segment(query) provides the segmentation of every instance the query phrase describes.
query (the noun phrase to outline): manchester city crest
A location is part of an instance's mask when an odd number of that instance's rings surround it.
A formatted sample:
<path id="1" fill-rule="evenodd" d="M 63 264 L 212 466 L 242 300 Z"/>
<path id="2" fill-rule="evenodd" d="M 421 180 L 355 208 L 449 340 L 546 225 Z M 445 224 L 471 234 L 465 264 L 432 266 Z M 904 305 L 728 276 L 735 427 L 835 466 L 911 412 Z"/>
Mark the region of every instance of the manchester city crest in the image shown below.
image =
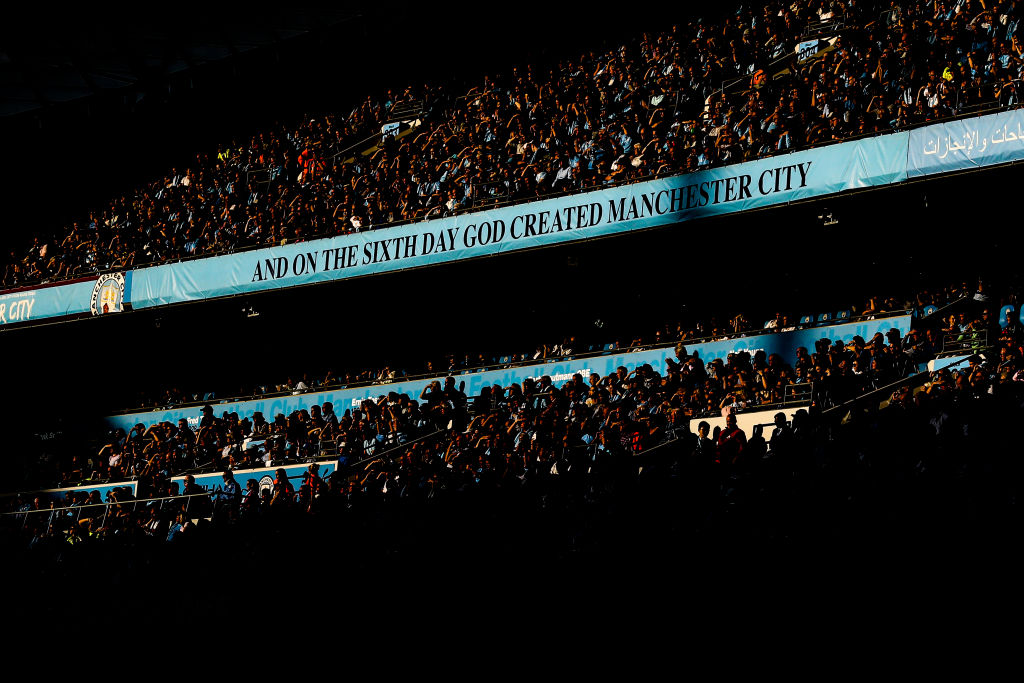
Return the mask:
<path id="1" fill-rule="evenodd" d="M 99 315 L 124 311 L 125 276 L 122 272 L 101 275 L 94 286 L 91 301 L 91 311 L 93 315 Z"/>
<path id="2" fill-rule="evenodd" d="M 259 481 L 259 488 L 261 493 L 266 492 L 273 493 L 274 478 L 268 475 L 264 475 Z"/>

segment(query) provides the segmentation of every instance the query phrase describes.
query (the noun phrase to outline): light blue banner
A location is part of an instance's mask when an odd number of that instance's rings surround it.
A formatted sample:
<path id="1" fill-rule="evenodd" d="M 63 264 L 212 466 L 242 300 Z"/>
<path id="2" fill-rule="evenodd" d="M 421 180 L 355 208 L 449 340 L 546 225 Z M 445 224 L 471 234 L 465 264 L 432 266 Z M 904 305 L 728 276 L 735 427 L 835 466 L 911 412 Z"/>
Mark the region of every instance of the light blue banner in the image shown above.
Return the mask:
<path id="1" fill-rule="evenodd" d="M 969 355 L 953 356 L 941 358 L 937 358 L 928 362 L 926 368 L 930 372 L 934 372 L 942 369 L 947 368 L 965 363 L 974 354 L 967 354 Z M 967 367 L 967 365 L 963 365 L 963 369 Z"/>
<path id="2" fill-rule="evenodd" d="M 130 294 L 133 277 L 130 271 L 125 273 L 114 272 L 91 278 L 57 285 L 45 285 L 0 293 L 0 329 L 11 326 L 56 319 L 87 315 L 102 315 L 121 312 L 130 308 Z"/>
<path id="3" fill-rule="evenodd" d="M 483 387 L 496 384 L 504 387 L 548 374 L 558 386 L 579 372 L 586 380 L 592 371 L 604 376 L 624 365 L 629 371 L 639 365 L 650 364 L 654 370 L 664 373 L 665 357 L 674 358 L 674 346 L 663 346 L 644 351 L 619 353 L 542 363 L 511 368 L 455 374 L 456 382 L 466 381 L 466 396 L 477 396 Z M 815 342 L 823 338 L 838 339 L 848 342 L 858 335 L 869 341 L 873 334 L 896 328 L 904 335 L 910 330 L 911 316 L 905 315 L 866 321 L 744 337 L 698 344 L 687 344 L 688 353 L 697 352 L 706 363 L 734 352 L 764 350 L 767 354 L 778 353 L 789 363 L 793 363 L 796 348 L 803 346 L 813 351 Z M 288 415 L 295 411 L 331 402 L 337 415 L 341 416 L 346 409 L 357 408 L 362 400 L 373 399 L 391 392 L 408 395 L 416 400 L 427 384 L 440 377 L 272 398 L 212 404 L 216 414 L 237 412 L 240 419 L 252 416 L 254 412 L 261 412 L 269 422 L 278 414 Z M 196 428 L 200 418 L 200 406 L 113 415 L 106 418 L 112 428 L 122 427 L 126 432 L 139 422 L 147 426 L 162 421 L 176 422 L 183 418 Z"/>
<path id="4" fill-rule="evenodd" d="M 1020 108 L 996 114 L 932 125 L 910 131 L 908 158 L 908 177 L 912 178 L 941 173 L 975 168 L 1024 159 L 1024 112 Z"/>
<path id="5" fill-rule="evenodd" d="M 894 133 L 690 174 L 451 217 L 295 244 L 135 270 L 131 304 L 140 308 L 337 280 L 592 238 L 780 204 L 851 189 L 892 183 L 905 180 L 907 133 Z"/>
<path id="6" fill-rule="evenodd" d="M 12 325 L 28 323 L 53 318 L 65 317 L 90 313 L 92 294 L 95 283 L 95 279 L 87 281 L 0 293 L 0 328 Z"/>

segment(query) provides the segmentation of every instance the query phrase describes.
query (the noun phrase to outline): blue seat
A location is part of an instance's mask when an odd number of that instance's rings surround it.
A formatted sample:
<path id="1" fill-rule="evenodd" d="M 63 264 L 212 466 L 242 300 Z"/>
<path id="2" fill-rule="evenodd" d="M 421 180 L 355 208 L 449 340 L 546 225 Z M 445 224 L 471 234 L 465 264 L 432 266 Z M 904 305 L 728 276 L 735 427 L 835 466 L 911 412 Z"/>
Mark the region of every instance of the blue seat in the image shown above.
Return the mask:
<path id="1" fill-rule="evenodd" d="M 817 318 L 817 324 L 828 324 L 832 319 L 832 314 L 828 312 L 824 312 L 819 314 Z"/>
<path id="2" fill-rule="evenodd" d="M 606 344 L 604 348 L 607 351 L 611 351 L 615 350 L 616 346 L 617 345 L 613 342 Z"/>
<path id="3" fill-rule="evenodd" d="M 939 309 L 934 305 L 929 305 L 924 308 L 923 313 L 924 317 L 931 315 Z"/>
<path id="4" fill-rule="evenodd" d="M 499 362 L 502 364 L 506 364 L 510 362 L 510 357 L 506 355 L 501 357 Z"/>
<path id="5" fill-rule="evenodd" d="M 837 321 L 848 320 L 851 316 L 851 311 L 848 309 L 844 310 L 838 311 L 834 314 L 834 319 Z"/>
<path id="6" fill-rule="evenodd" d="M 1006 305 L 1001 308 L 999 316 L 999 323 L 1003 329 L 1008 327 L 1011 323 L 1015 310 L 1014 305 Z"/>
<path id="7" fill-rule="evenodd" d="M 801 317 L 799 321 L 799 325 L 808 325 L 813 323 L 814 319 L 813 315 L 808 314 Z"/>

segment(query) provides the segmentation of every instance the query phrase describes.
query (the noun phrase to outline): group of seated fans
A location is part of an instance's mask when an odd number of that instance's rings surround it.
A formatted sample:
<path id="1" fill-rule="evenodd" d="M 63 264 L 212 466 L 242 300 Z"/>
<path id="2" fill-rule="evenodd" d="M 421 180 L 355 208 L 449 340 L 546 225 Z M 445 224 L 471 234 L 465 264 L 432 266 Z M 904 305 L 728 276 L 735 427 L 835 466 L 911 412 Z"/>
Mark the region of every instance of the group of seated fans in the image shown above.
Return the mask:
<path id="1" fill-rule="evenodd" d="M 1020 13 L 1014 2 L 991 0 L 928 0 L 865 2 L 854 0 L 766 0 L 711 22 L 699 17 L 610 49 L 543 65 L 526 65 L 459 90 L 428 84 L 367 97 L 346 113 L 319 115 L 291 125 L 279 125 L 197 157 L 193 163 L 110 201 L 63 229 L 40 235 L 6 254 L 0 286 L 7 288 L 176 259 L 365 230 L 391 223 L 438 217 L 510 201 L 711 167 L 961 114 L 979 105 L 1016 106 L 1024 50 L 1016 32 Z M 411 119 L 394 135 L 380 134 L 401 103 Z M 795 46 L 810 35 L 821 36 L 820 50 L 799 60 Z"/>
<path id="2" fill-rule="evenodd" d="M 678 320 L 653 325 L 641 320 L 630 321 L 630 325 L 644 332 L 610 342 L 601 328 L 537 346 L 533 352 L 508 353 L 508 349 L 496 349 L 489 353 L 470 353 L 450 354 L 442 358 L 425 360 L 422 365 L 405 367 L 339 368 L 334 366 L 320 374 L 310 373 L 308 367 L 296 369 L 296 373 L 282 382 L 237 386 L 208 386 L 186 391 L 177 386 L 163 388 L 153 387 L 139 394 L 133 408 L 168 408 L 190 404 L 199 404 L 228 397 L 239 399 L 277 394 L 297 394 L 371 384 L 385 384 L 425 376 L 429 377 L 483 368 L 535 362 L 578 355 L 610 348 L 618 351 L 666 346 L 679 342 L 718 340 L 737 336 L 789 330 L 801 326 L 800 316 L 777 312 L 762 324 L 758 318 L 741 314 L 726 319 L 712 318 L 686 323 Z M 876 296 L 848 309 L 853 317 L 867 317 L 911 310 L 921 317 L 930 307 L 942 308 L 959 299 L 976 294 L 977 286 L 962 282 L 942 286 L 935 290 L 921 289 L 906 297 Z M 940 341 L 936 331 L 925 331 L 913 338 L 917 355 L 935 352 Z M 964 324 L 991 325 L 994 319 L 992 308 L 983 318 L 964 320 Z M 791 383 L 796 381 L 796 373 L 785 376 Z M 810 377 L 805 370 L 804 379 Z"/>
<path id="3" fill-rule="evenodd" d="M 922 388 L 901 382 L 939 351 L 934 335 L 948 330 L 968 338 L 974 329 L 990 323 L 989 302 L 977 296 L 959 299 L 971 304 L 963 316 L 935 317 L 925 335 L 915 329 L 903 337 L 897 329 L 846 343 L 823 336 L 813 349 L 797 348 L 791 357 L 742 352 L 707 363 L 680 341 L 665 359 L 663 374 L 644 364 L 629 372 L 624 366 L 609 375 L 576 375 L 559 387 L 546 376 L 505 387 L 492 384 L 470 398 L 453 377 L 429 383 L 416 398 L 392 392 L 340 412 L 328 403 L 267 420 L 260 412 L 243 419 L 227 411 L 217 418 L 211 405 L 203 406 L 198 428 L 165 422 L 114 434 L 96 456 L 58 465 L 65 484 L 90 476 L 112 482 L 134 479 L 137 489 L 115 489 L 103 502 L 97 493 L 72 492 L 66 500 L 24 497 L 8 500 L 11 509 L 27 512 L 72 505 L 81 511 L 26 515 L 22 520 L 25 534 L 37 540 L 59 538 L 76 544 L 84 539 L 118 536 L 172 538 L 191 529 L 193 519 L 219 514 L 228 520 L 257 517 L 278 508 L 315 514 L 326 501 L 351 506 L 361 500 L 428 499 L 445 491 L 540 486 L 561 479 L 598 491 L 607 476 L 642 475 L 645 454 L 663 450 L 674 454 L 665 475 L 682 467 L 720 482 L 743 475 L 801 434 L 808 438 L 822 412 L 880 388 L 898 385 L 887 397 L 889 410 L 912 411 L 939 433 L 950 428 L 950 414 L 959 405 L 1017 395 L 1024 382 L 1024 333 L 1012 320 L 987 340 L 986 356 L 972 356 L 968 364 L 934 372 Z M 795 383 L 813 386 L 808 405 L 789 424 L 784 413 L 777 416 L 770 435 L 757 426 L 749 435 L 736 426 L 737 410 L 779 402 L 780 390 Z M 338 472 L 324 481 L 315 462 L 294 486 L 279 469 L 273 487 L 260 489 L 255 480 L 234 482 L 232 471 L 337 456 Z M 188 476 L 182 490 L 171 478 L 203 467 L 225 472 L 223 489 L 212 496 Z M 703 416 L 727 416 L 726 426 L 712 431 Z M 942 290 L 951 297 L 961 290 L 955 287 Z M 134 499 L 153 502 L 128 505 Z"/>
<path id="4" fill-rule="evenodd" d="M 624 366 L 606 378 L 595 374 L 567 386 L 585 393 L 582 399 L 590 408 L 613 404 L 627 382 L 637 385 L 646 409 L 665 417 L 674 411 L 684 420 L 807 398 L 821 410 L 906 377 L 942 350 L 944 332 L 970 338 L 976 330 L 986 330 L 986 340 L 994 341 L 1004 333 L 992 314 L 995 306 L 979 301 L 980 290 L 963 283 L 920 292 L 901 304 L 895 297 L 871 298 L 859 312 L 868 315 L 905 310 L 904 306 L 930 306 L 969 301 L 974 307 L 902 334 L 895 328 L 867 339 L 857 336 L 850 342 L 829 338 L 826 326 L 813 348 L 797 347 L 789 359 L 776 354 L 739 352 L 706 363 L 697 352 L 686 352 L 687 329 L 680 324 L 673 333 L 668 324 L 649 336 L 635 337 L 633 348 L 643 348 L 644 340 L 666 349 L 664 378 L 647 365 L 630 374 Z M 109 433 L 96 456 L 74 455 L 69 459 L 51 458 L 40 464 L 37 484 L 71 486 L 86 482 L 163 479 L 202 467 L 246 468 L 316 457 L 324 450 L 355 461 L 379 447 L 388 448 L 444 427 L 452 420 L 461 426 L 469 413 L 476 415 L 489 405 L 535 401 L 536 382 L 488 387 L 470 402 L 451 376 L 443 387 L 432 384 L 417 397 L 382 389 L 376 400 L 363 401 L 358 409 L 344 409 L 339 416 L 330 402 L 285 414 L 239 418 L 238 413 L 224 412 L 217 418 L 213 405 L 204 405 L 195 430 L 184 419 L 134 427 Z M 780 313 L 766 323 L 776 331 L 788 330 L 789 316 Z M 324 382 L 309 381 L 308 390 L 332 387 L 329 375 Z M 571 355 L 574 337 L 554 348 Z M 696 329 L 719 328 L 699 322 Z M 1021 354 L 1015 346 L 1011 358 Z"/>
<path id="5" fill-rule="evenodd" d="M 898 335 L 845 345 L 821 343 L 812 354 L 800 349 L 792 366 L 825 372 L 817 381 L 826 387 L 813 403 L 790 419 L 782 412 L 747 433 L 738 427 L 735 409 L 752 390 L 750 379 L 797 371 L 782 359 L 741 353 L 707 366 L 680 343 L 662 375 L 646 364 L 629 373 L 624 367 L 607 376 L 576 377 L 558 387 L 547 377 L 508 387 L 493 386 L 469 399 L 451 378 L 425 386 L 418 400 L 391 394 L 338 416 L 329 404 L 267 424 L 259 414 L 250 421 L 204 409 L 198 434 L 185 424 L 141 426 L 102 455 L 120 453 L 122 471 L 136 470 L 138 488 L 113 490 L 104 506 L 97 492 L 60 502 L 22 496 L 10 503 L 22 538 L 33 545 L 113 539 L 126 543 L 175 540 L 194 532 L 199 517 L 229 523 L 280 515 L 313 515 L 400 500 L 424 502 L 458 493 L 503 491 L 532 496 L 574 493 L 577 504 L 598 502 L 628 481 L 643 479 L 673 482 L 709 505 L 733 505 L 737 496 L 762 495 L 771 484 L 786 487 L 837 474 L 822 464 L 844 449 L 863 449 L 843 467 L 876 458 L 864 474 L 840 485 L 872 487 L 864 480 L 903 465 L 912 476 L 934 476 L 935 467 L 948 468 L 948 476 L 965 476 L 972 458 L 992 455 L 972 451 L 968 442 L 994 436 L 981 422 L 1005 420 L 1004 412 L 1018 410 L 1024 392 L 1023 335 L 1012 325 L 998 338 L 998 356 L 972 357 L 968 367 L 936 370 L 921 387 L 897 381 L 898 388 L 876 399 L 869 413 L 851 411 L 849 423 L 823 419 L 822 409 L 874 385 L 856 369 L 859 364 L 883 365 L 897 378 L 906 362 L 905 341 Z M 283 468 L 276 471 L 273 486 L 261 488 L 254 479 L 235 481 L 233 469 L 300 455 L 310 442 L 334 438 L 339 448 L 339 472 L 322 479 L 316 462 L 292 484 Z M 169 476 L 207 457 L 224 469 L 223 485 L 210 494 L 188 476 L 181 491 Z M 698 417 L 712 394 L 732 396 L 725 403 L 726 424 L 714 429 Z M 278 442 L 256 449 L 233 445 Z M 955 457 L 964 461 L 962 472 L 950 464 Z M 836 428 L 857 439 L 839 438 Z"/>

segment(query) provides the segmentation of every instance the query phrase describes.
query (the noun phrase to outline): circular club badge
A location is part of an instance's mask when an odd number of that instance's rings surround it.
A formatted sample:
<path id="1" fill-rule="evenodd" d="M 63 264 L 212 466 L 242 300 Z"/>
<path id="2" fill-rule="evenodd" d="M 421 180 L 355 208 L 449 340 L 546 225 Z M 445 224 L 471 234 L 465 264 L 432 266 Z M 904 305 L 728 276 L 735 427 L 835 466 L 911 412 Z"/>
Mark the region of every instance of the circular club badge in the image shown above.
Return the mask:
<path id="1" fill-rule="evenodd" d="M 99 315 L 124 311 L 125 277 L 123 273 L 110 273 L 99 277 L 93 289 L 91 303 L 91 311 L 93 315 Z"/>
<path id="2" fill-rule="evenodd" d="M 266 492 L 273 494 L 273 489 L 274 481 L 273 477 L 268 475 L 264 475 L 259 481 L 259 489 L 261 493 Z"/>

